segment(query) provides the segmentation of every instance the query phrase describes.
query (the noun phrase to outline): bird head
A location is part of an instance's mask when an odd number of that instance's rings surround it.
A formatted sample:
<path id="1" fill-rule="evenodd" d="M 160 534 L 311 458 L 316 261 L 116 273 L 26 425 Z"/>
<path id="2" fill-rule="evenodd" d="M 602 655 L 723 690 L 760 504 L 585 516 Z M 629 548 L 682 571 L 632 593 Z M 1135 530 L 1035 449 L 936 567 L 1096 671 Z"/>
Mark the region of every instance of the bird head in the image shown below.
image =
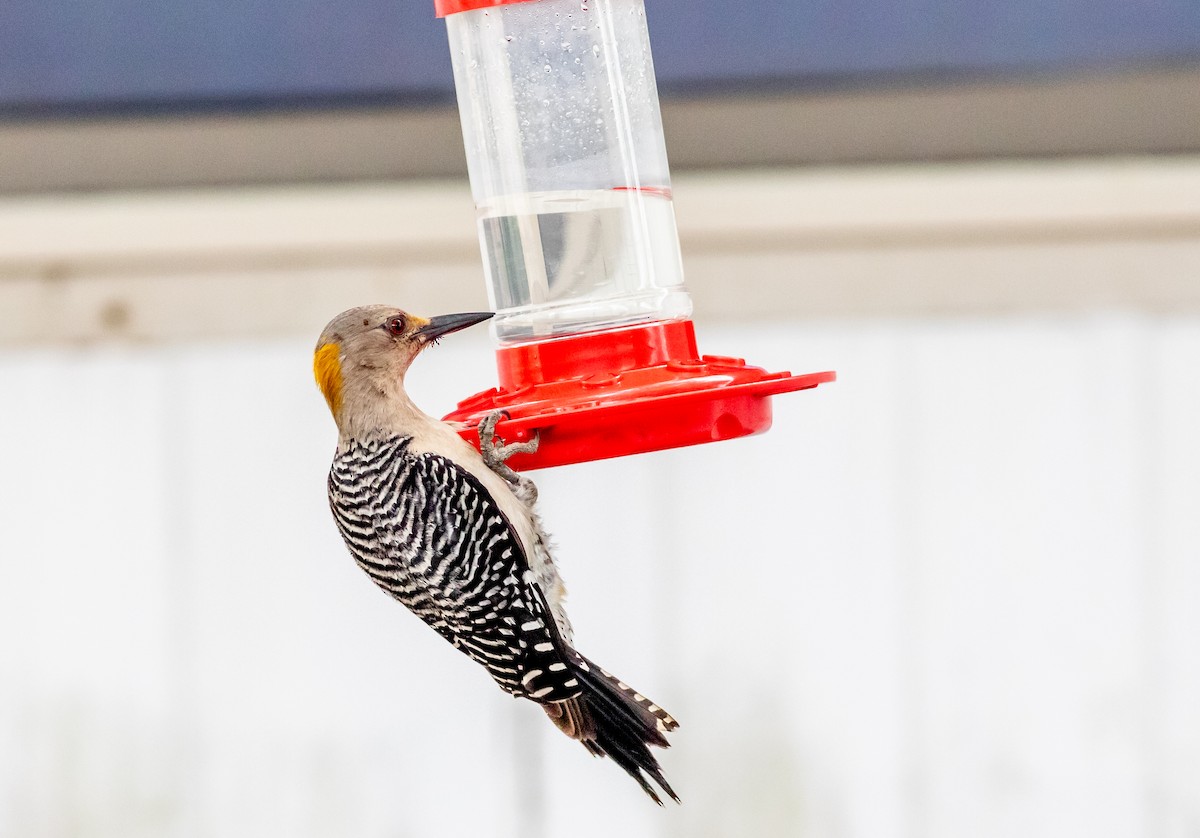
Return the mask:
<path id="1" fill-rule="evenodd" d="M 443 336 L 483 321 L 493 316 L 492 312 L 475 312 L 443 315 L 430 318 L 419 317 L 392 306 L 373 305 L 350 309 L 336 316 L 324 329 L 317 343 L 314 358 L 315 378 L 335 418 L 340 419 L 348 382 L 358 381 L 373 382 L 393 381 L 400 384 L 414 358 L 425 348 Z"/>

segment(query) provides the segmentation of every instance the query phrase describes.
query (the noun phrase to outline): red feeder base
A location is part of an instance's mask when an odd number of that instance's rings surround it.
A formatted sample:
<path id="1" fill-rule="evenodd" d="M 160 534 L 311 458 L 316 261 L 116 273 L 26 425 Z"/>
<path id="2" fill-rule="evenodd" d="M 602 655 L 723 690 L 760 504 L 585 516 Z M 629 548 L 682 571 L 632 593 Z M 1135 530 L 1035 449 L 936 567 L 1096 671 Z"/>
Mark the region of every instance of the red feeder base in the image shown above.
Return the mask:
<path id="1" fill-rule="evenodd" d="M 498 349 L 499 386 L 465 399 L 445 420 L 466 423 L 460 434 L 478 448 L 477 423 L 493 411 L 504 410 L 509 417 L 498 424 L 497 433 L 505 442 L 526 441 L 536 434 L 540 439 L 537 453 L 514 455 L 508 464 L 517 470 L 537 469 L 736 438 L 764 432 L 772 425 L 771 396 L 814 387 L 836 379 L 834 371 L 795 376 L 788 372 L 770 373 L 734 357 L 699 355 L 692 320 L 677 320 L 603 331 Z"/>

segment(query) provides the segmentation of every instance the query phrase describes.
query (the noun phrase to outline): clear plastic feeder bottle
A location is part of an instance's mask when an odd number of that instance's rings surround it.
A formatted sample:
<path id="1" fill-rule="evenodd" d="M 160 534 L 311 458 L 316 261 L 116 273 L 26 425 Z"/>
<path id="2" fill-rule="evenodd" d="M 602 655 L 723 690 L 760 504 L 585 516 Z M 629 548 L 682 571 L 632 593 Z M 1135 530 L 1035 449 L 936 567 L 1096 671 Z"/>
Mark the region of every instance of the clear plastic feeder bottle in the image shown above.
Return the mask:
<path id="1" fill-rule="evenodd" d="M 471 183 L 478 212 L 478 228 L 497 337 L 507 345 L 629 325 L 690 317 L 691 303 L 684 284 L 659 105 L 642 0 L 438 0 L 438 13 L 446 17 Z"/>

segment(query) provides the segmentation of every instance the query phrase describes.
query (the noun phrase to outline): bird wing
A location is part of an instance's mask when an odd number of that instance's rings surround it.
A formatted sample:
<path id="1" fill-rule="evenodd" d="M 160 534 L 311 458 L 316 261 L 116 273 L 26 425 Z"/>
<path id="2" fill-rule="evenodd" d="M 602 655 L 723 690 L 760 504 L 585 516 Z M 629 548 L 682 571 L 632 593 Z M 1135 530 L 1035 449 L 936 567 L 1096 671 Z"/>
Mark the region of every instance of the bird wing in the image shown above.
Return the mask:
<path id="1" fill-rule="evenodd" d="M 449 459 L 434 453 L 410 454 L 405 439 L 385 450 L 350 447 L 335 459 L 329 485 L 334 518 L 357 562 L 383 590 L 399 600 L 463 652 L 484 666 L 505 691 L 546 703 L 578 697 L 582 690 L 568 662 L 578 657 L 561 638 L 515 530 L 481 481 Z"/>

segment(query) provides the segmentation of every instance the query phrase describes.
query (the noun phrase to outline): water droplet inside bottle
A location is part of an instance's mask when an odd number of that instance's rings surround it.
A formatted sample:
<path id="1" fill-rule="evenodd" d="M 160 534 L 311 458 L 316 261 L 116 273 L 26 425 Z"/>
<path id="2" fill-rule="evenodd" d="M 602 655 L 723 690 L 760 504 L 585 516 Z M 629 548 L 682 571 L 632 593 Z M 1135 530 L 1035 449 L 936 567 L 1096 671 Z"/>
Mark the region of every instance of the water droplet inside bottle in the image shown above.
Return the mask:
<path id="1" fill-rule="evenodd" d="M 595 57 L 599 57 L 601 52 L 601 48 L 599 44 L 594 44 L 592 47 L 592 52 Z"/>

